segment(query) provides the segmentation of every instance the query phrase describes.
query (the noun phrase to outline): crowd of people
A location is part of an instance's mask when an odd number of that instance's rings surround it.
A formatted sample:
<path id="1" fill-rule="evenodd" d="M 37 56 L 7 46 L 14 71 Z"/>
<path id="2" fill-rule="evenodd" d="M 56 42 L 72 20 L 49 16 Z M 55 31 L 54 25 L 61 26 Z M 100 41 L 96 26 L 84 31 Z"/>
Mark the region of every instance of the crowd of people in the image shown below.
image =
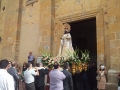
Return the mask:
<path id="1" fill-rule="evenodd" d="M 28 62 L 23 63 L 22 69 L 14 62 L 9 61 L 5 59 L 1 60 L 0 61 L 0 90 L 45 90 L 45 75 L 48 75 L 49 77 L 49 89 L 47 90 L 104 90 L 107 88 L 105 87 L 106 81 L 106 76 L 107 72 L 106 67 L 102 64 L 97 68 L 95 63 L 92 63 L 88 64 L 88 68 L 87 71 L 85 71 L 83 70 L 82 72 L 74 74 L 74 75 L 70 72 L 70 68 L 68 63 L 64 63 L 63 68 L 62 70 L 60 66 L 56 61 L 54 64 L 53 69 L 49 69 L 49 68 L 43 65 L 41 64 L 43 63 L 36 63 L 34 67 L 33 68 L 34 63 L 32 62 L 34 58 L 35 57 L 28 56 Z M 120 78 L 120 73 L 118 76 L 119 80 Z M 32 55 L 31 52 L 30 55 Z M 31 57 L 31 61 L 30 59 Z"/>
<path id="2" fill-rule="evenodd" d="M 9 61 L 5 59 L 1 60 L 0 61 L 0 90 L 105 90 L 106 88 L 106 76 L 107 72 L 106 68 L 102 63 L 97 69 L 97 67 L 96 63 L 93 62 L 88 64 L 87 71 L 82 70 L 82 72 L 77 72 L 74 74 L 71 73 L 70 67 L 68 63 L 64 63 L 63 68 L 62 70 L 60 66 L 56 61 L 54 64 L 53 68 L 48 68 L 40 63 L 36 63 L 35 65 L 35 59 L 31 52 L 29 52 L 28 58 L 28 62 L 23 63 L 23 66 L 21 67 L 14 62 Z M 70 25 L 66 23 L 66 24 L 63 25 L 64 34 L 63 35 L 60 42 L 59 56 L 64 55 L 62 56 L 66 55 L 66 50 L 71 50 L 69 51 L 74 52 L 72 45 L 72 41 L 70 31 Z M 48 88 L 46 89 L 45 79 L 45 75 L 47 75 L 48 79 L 47 77 L 48 83 L 47 81 Z M 118 86 L 118 90 L 120 90 L 120 73 L 118 76 L 119 82 Z"/>
<path id="3" fill-rule="evenodd" d="M 27 62 L 29 63 L 24 63 L 23 66 L 22 71 L 21 73 L 17 66 L 15 62 L 12 62 L 5 59 L 4 59 L 0 61 L 0 90 L 45 90 L 45 84 L 44 80 L 45 78 L 45 74 L 48 74 L 48 68 L 44 67 L 43 67 L 42 63 L 37 63 L 33 69 L 32 64 L 33 63 Z M 49 74 L 50 76 L 50 90 L 63 90 L 63 85 L 64 85 L 64 90 L 73 90 L 73 87 L 72 76 L 70 72 L 68 72 L 68 65 L 67 63 L 64 67 L 64 69 L 62 73 L 59 69 L 59 65 L 57 64 L 54 65 L 54 70 L 51 70 Z M 63 80 L 64 80 L 64 84 L 63 84 Z"/>
<path id="4" fill-rule="evenodd" d="M 98 90 L 104 90 L 105 88 L 106 81 L 105 74 L 107 74 L 106 68 L 101 64 L 98 70 L 97 71 L 97 73 L 100 78 L 98 81 L 94 78 L 92 77 L 96 76 L 95 72 L 93 71 L 97 70 L 94 68 L 93 69 L 94 63 L 88 66 L 88 71 L 83 71 L 81 72 L 79 77 L 77 77 L 77 79 L 79 82 L 79 88 L 77 89 L 75 89 L 73 84 L 74 80 L 73 81 L 73 76 L 69 71 L 69 64 L 67 63 L 64 64 L 62 72 L 58 63 L 56 62 L 54 65 L 54 69 L 53 69 L 49 72 L 49 68 L 43 67 L 42 63 L 37 63 L 33 69 L 32 64 L 31 62 L 25 63 L 23 64 L 22 71 L 20 71 L 20 69 L 16 63 L 14 62 L 9 61 L 5 59 L 4 59 L 0 61 L 0 90 L 45 90 L 45 84 L 44 80 L 45 78 L 45 74 L 47 74 L 49 73 L 50 83 L 50 87 L 49 90 L 96 90 L 95 86 L 96 87 L 97 85 Z"/>

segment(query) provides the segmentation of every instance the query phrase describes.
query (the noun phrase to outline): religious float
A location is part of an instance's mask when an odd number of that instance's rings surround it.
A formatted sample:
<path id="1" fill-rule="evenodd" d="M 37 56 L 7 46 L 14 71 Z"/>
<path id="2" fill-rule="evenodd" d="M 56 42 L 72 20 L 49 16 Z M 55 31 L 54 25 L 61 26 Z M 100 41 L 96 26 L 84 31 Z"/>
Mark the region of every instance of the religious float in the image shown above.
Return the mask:
<path id="1" fill-rule="evenodd" d="M 82 70 L 88 71 L 87 70 L 88 63 L 90 60 L 89 56 L 89 52 L 90 51 L 86 50 L 84 52 L 78 49 L 78 48 L 74 50 L 72 46 L 72 41 L 71 37 L 72 39 L 70 32 L 70 25 L 66 23 L 63 25 L 63 29 L 64 33 L 60 41 L 60 46 L 58 55 L 54 57 L 49 53 L 43 53 L 42 58 L 42 63 L 47 66 L 51 68 L 53 67 L 54 63 L 54 62 L 58 62 L 61 67 L 62 67 L 65 62 L 69 63 L 69 64 L 71 68 L 71 72 L 74 74 L 77 72 L 82 72 Z"/>
<path id="2" fill-rule="evenodd" d="M 53 68 L 54 62 L 60 63 L 59 64 L 62 68 L 64 64 L 65 63 L 69 63 L 70 67 L 71 67 L 71 71 L 73 74 L 78 73 L 83 71 L 81 70 L 83 70 L 87 71 L 88 63 L 90 60 L 89 55 L 89 51 L 87 50 L 83 51 L 85 52 L 81 51 L 81 57 L 79 57 L 79 50 L 75 50 L 75 51 L 71 53 L 68 49 L 66 52 L 66 56 L 59 56 L 53 57 L 51 54 L 47 53 L 43 53 L 42 58 L 42 62 L 44 65 L 50 67 L 48 68 Z"/>

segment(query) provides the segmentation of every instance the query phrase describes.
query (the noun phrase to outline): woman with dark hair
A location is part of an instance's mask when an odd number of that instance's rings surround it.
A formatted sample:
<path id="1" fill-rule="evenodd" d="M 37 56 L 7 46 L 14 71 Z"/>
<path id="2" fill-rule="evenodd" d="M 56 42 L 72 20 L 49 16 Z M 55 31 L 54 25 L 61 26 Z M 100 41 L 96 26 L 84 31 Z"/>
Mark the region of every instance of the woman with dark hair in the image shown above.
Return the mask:
<path id="1" fill-rule="evenodd" d="M 101 64 L 98 69 L 97 71 L 99 78 L 98 83 L 98 87 L 97 85 L 98 89 L 99 90 L 105 90 L 106 88 L 105 84 L 106 86 L 106 76 L 105 76 L 107 73 L 106 67 L 102 64 Z"/>
<path id="2" fill-rule="evenodd" d="M 24 61 L 22 71 L 24 72 L 27 68 L 27 63 L 25 62 Z"/>
<path id="3" fill-rule="evenodd" d="M 27 64 L 28 63 L 24 62 L 22 68 L 22 74 L 21 81 L 24 82 L 24 71 L 28 70 L 27 69 Z"/>
<path id="4" fill-rule="evenodd" d="M 25 86 L 24 77 L 24 71 L 28 70 L 27 69 L 27 64 L 28 63 L 24 62 L 22 68 L 22 72 L 21 76 L 22 86 L 23 90 L 25 90 Z"/>

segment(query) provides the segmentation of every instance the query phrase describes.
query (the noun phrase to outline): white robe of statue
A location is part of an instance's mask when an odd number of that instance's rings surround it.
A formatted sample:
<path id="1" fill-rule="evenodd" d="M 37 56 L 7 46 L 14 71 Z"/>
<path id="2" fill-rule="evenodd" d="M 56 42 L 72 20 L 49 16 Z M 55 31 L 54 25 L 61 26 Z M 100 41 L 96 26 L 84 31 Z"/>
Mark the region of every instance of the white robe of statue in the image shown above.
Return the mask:
<path id="1" fill-rule="evenodd" d="M 69 52 L 73 53 L 74 50 L 73 50 L 71 37 L 70 33 L 67 33 L 62 36 L 59 50 L 59 56 L 67 56 L 67 52 Z"/>

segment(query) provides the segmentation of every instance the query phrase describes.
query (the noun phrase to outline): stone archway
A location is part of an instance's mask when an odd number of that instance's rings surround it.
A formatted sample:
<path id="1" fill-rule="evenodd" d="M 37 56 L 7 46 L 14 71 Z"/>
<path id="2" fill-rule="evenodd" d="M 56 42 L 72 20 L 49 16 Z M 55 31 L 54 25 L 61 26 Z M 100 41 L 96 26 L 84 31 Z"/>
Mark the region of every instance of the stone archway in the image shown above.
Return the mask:
<path id="1" fill-rule="evenodd" d="M 104 43 L 108 41 L 105 40 L 107 40 L 104 34 L 105 33 L 104 30 L 104 18 L 103 9 L 96 9 L 94 10 L 89 12 L 89 11 L 87 12 L 74 14 L 72 15 L 65 16 L 58 18 L 56 16 L 55 20 L 55 24 L 57 21 L 57 25 L 55 26 L 55 30 L 58 29 L 56 28 L 61 26 L 62 28 L 62 23 L 68 23 L 76 21 L 79 21 L 84 19 L 93 18 L 93 17 L 96 18 L 96 34 L 97 38 L 96 36 L 97 40 L 97 65 L 100 65 L 101 63 L 106 65 L 107 68 L 111 68 L 109 67 L 110 65 L 110 63 L 108 59 L 109 59 L 109 53 L 106 53 L 109 51 L 109 47 L 104 46 L 107 45 Z M 54 40 L 55 39 L 58 41 L 56 42 L 57 44 L 56 43 L 57 47 L 59 44 L 59 40 L 60 36 L 64 33 L 59 31 L 58 34 L 59 32 L 59 36 L 54 36 Z M 57 50 L 56 51 L 57 53 Z"/>

